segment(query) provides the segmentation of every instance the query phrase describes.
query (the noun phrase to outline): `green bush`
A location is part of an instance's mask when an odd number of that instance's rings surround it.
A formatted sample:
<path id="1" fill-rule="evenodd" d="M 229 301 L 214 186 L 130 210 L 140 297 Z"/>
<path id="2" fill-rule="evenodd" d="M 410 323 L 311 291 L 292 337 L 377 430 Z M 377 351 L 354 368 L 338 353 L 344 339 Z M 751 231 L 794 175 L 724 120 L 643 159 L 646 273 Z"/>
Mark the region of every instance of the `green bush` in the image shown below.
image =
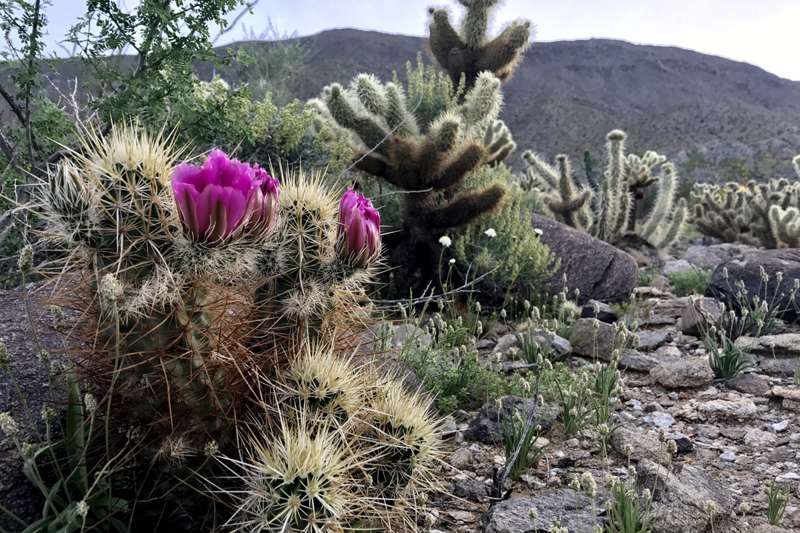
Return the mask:
<path id="1" fill-rule="evenodd" d="M 535 200 L 535 191 L 527 191 L 515 184 L 511 170 L 503 164 L 493 167 L 485 166 L 472 173 L 466 180 L 466 188 L 482 188 L 496 182 L 510 184 L 503 207 L 484 217 L 476 224 L 470 226 L 454 238 L 453 248 L 458 267 L 463 274 L 469 269 L 471 279 L 486 274 L 477 287 L 483 296 L 500 303 L 506 303 L 512 296 L 519 300 L 538 301 L 546 283 L 557 270 L 558 262 L 547 246 L 541 242 L 532 225 Z"/>
<path id="2" fill-rule="evenodd" d="M 189 144 L 192 148 L 201 151 L 217 147 L 243 160 L 254 161 L 264 165 L 271 164 L 302 168 L 327 167 L 334 173 L 342 170 L 352 154 L 346 143 L 335 138 L 330 130 L 324 127 L 315 129 L 313 113 L 306 105 L 296 100 L 282 107 L 275 104 L 268 93 L 261 99 L 253 99 L 247 86 L 232 88 L 223 80 L 218 77 L 209 82 L 195 80 L 191 91 L 173 96 L 167 121 L 170 126 L 177 129 L 179 143 Z"/>
<path id="3" fill-rule="evenodd" d="M 702 295 L 710 282 L 712 273 L 711 271 L 697 268 L 693 268 L 683 272 L 676 272 L 672 273 L 667 276 L 674 293 L 678 296 L 687 296 L 693 294 Z"/>

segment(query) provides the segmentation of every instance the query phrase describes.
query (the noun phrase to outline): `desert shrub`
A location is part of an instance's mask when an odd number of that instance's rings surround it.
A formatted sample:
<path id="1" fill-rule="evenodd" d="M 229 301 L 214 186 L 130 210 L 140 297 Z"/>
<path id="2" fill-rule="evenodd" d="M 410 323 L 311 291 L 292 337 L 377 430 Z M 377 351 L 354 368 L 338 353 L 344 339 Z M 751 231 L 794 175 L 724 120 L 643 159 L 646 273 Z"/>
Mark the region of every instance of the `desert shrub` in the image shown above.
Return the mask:
<path id="1" fill-rule="evenodd" d="M 194 79 L 189 91 L 171 96 L 167 121 L 168 128 L 175 128 L 178 133 L 178 143 L 187 144 L 197 151 L 205 151 L 217 147 L 235 154 L 243 160 L 260 162 L 288 168 L 327 168 L 332 173 L 340 171 L 352 153 L 343 141 L 335 139 L 331 130 L 324 127 L 313 129 L 314 117 L 312 111 L 300 101 L 293 101 L 284 106 L 275 105 L 269 92 L 260 99 L 254 99 L 247 86 L 232 88 L 218 76 L 208 83 Z"/>
<path id="2" fill-rule="evenodd" d="M 694 294 L 702 295 L 711 280 L 712 271 L 692 267 L 694 268 L 681 272 L 676 272 L 668 274 L 669 281 L 674 293 L 678 296 L 686 296 Z"/>
<path id="3" fill-rule="evenodd" d="M 512 185 L 508 190 L 503 208 L 488 214 L 456 236 L 453 242 L 453 250 L 461 273 L 464 278 L 468 269 L 472 278 L 486 274 L 477 287 L 483 296 L 503 306 L 511 297 L 521 300 L 539 300 L 546 284 L 558 269 L 558 261 L 539 237 L 532 225 L 531 192 Z M 508 183 L 512 181 L 510 169 L 501 163 L 497 166 L 480 168 L 468 176 L 466 181 L 469 187 L 486 187 L 497 182 Z"/>

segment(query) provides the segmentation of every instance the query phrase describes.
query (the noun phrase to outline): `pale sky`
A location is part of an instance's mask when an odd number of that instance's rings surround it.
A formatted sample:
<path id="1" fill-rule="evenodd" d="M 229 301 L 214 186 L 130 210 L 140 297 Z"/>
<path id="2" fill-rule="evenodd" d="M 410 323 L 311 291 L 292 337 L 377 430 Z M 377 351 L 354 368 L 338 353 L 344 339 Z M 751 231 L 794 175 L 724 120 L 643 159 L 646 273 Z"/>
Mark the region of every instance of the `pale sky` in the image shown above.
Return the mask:
<path id="1" fill-rule="evenodd" d="M 670 45 L 750 63 L 785 78 L 800 80 L 800 0 L 505 0 L 499 10 L 496 25 L 517 18 L 531 19 L 536 27 L 536 41 L 549 41 L 598 37 L 618 39 L 640 44 Z M 425 35 L 427 5 L 448 6 L 453 13 L 460 14 L 462 8 L 453 0 L 265 0 L 261 0 L 251 15 L 241 20 L 258 33 L 266 27 L 268 18 L 283 32 L 310 35 L 326 29 L 348 27 L 411 35 Z M 49 41 L 53 49 L 85 5 L 85 0 L 51 0 Z M 229 32 L 219 44 L 242 38 L 242 29 Z M 136 5 L 137 0 L 118 0 L 130 6 Z"/>

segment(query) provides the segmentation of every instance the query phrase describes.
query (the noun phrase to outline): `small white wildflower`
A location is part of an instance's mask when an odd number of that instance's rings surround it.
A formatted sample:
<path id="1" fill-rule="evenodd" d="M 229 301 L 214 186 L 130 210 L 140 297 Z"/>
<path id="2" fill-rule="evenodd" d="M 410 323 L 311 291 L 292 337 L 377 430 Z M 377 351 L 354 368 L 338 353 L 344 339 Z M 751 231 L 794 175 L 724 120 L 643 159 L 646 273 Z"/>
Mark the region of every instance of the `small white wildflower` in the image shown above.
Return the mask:
<path id="1" fill-rule="evenodd" d="M 544 233 L 543 232 L 540 228 L 534 228 L 533 232 L 539 236 L 540 236 Z"/>
<path id="2" fill-rule="evenodd" d="M 450 265 L 454 265 L 456 262 L 455 258 L 450 258 L 448 262 Z"/>
<path id="3" fill-rule="evenodd" d="M 56 417 L 56 413 L 54 409 L 48 405 L 43 405 L 41 412 L 41 416 L 42 420 L 47 422 L 52 421 Z"/>
<path id="4" fill-rule="evenodd" d="M 596 482 L 591 472 L 587 470 L 582 474 L 581 479 L 581 485 L 586 493 L 591 499 L 596 495 L 597 486 Z"/>
<path id="5" fill-rule="evenodd" d="M 710 515 L 712 515 L 716 513 L 718 508 L 716 502 L 710 499 L 705 501 L 703 507 L 706 513 Z"/>
<path id="6" fill-rule="evenodd" d="M 217 455 L 219 451 L 218 443 L 214 440 L 209 440 L 211 441 L 207 442 L 204 448 L 204 455 L 207 457 L 213 457 Z"/>
<path id="7" fill-rule="evenodd" d="M 81 500 L 76 506 L 76 511 L 77 513 L 80 517 L 85 519 L 88 515 L 89 511 L 89 506 L 86 502 L 85 500 Z"/>
<path id="8" fill-rule="evenodd" d="M 447 235 L 440 237 L 438 242 L 444 247 L 447 248 L 451 246 L 452 245 L 452 241 Z"/>
<path id="9" fill-rule="evenodd" d="M 4 432 L 8 437 L 13 437 L 19 433 L 19 429 L 16 422 L 8 412 L 2 412 L 0 415 L 0 431 Z"/>
<path id="10" fill-rule="evenodd" d="M 749 503 L 745 501 L 742 501 L 739 505 L 737 509 L 738 513 L 741 515 L 749 514 L 751 511 L 751 507 Z"/>
<path id="11" fill-rule="evenodd" d="M 495 229 L 493 228 L 488 228 L 484 233 L 487 237 L 492 238 L 496 237 L 497 235 L 497 233 Z"/>
<path id="12" fill-rule="evenodd" d="M 501 309 L 500 313 L 499 313 L 501 318 L 504 320 L 507 318 L 507 313 L 505 309 L 503 309 L 505 308 Z"/>

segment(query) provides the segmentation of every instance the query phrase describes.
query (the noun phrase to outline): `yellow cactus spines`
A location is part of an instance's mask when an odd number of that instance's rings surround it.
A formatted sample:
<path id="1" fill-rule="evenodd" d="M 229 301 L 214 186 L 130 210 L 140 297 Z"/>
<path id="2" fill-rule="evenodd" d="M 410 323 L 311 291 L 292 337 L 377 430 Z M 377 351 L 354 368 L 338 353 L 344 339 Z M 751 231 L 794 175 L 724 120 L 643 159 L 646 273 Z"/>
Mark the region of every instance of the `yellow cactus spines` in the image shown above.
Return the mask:
<path id="1" fill-rule="evenodd" d="M 409 392 L 398 378 L 379 378 L 365 418 L 370 427 L 360 439 L 362 446 L 367 446 L 369 459 L 365 466 L 373 483 L 370 489 L 378 496 L 372 496 L 377 506 L 390 511 L 397 511 L 410 502 L 415 502 L 419 494 L 437 487 L 436 471 L 442 460 L 441 435 L 441 425 L 432 414 L 432 400 L 417 392 Z"/>
<path id="2" fill-rule="evenodd" d="M 247 532 L 254 531 L 320 533 L 330 531 L 341 531 L 359 512 L 361 505 L 356 496 L 354 482 L 358 466 L 357 458 L 349 453 L 336 433 L 317 421 L 307 419 L 302 413 L 297 420 L 282 419 L 274 436 L 252 431 L 249 441 L 250 449 L 245 459 L 222 459 L 232 476 L 239 476 L 244 488 L 237 491 L 238 503 L 234 514 L 226 525 L 236 531 Z"/>
<path id="3" fill-rule="evenodd" d="M 363 371 L 357 367 L 351 358 L 345 358 L 336 354 L 331 346 L 316 342 L 307 342 L 301 351 L 277 377 L 277 388 L 280 398 L 301 411 L 307 412 L 335 426 L 344 426 L 355 421 L 364 407 L 368 390 L 367 380 Z"/>

